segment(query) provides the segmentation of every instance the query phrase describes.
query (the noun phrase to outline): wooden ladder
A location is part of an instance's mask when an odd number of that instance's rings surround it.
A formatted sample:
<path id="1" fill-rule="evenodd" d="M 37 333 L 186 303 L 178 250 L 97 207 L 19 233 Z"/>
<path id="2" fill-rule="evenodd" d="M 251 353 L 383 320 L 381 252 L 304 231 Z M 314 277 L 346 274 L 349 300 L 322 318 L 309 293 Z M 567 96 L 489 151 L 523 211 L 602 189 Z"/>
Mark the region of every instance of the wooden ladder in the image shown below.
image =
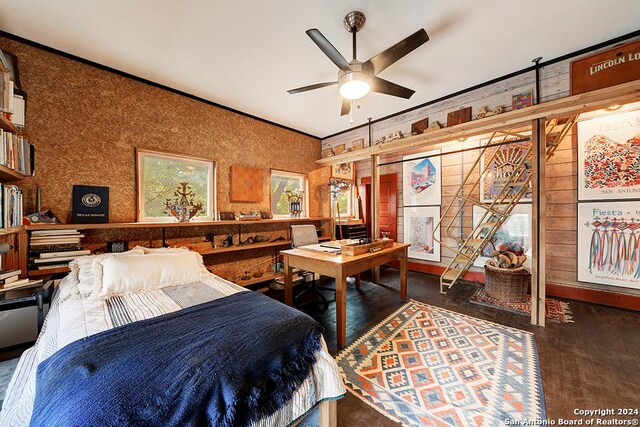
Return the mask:
<path id="1" fill-rule="evenodd" d="M 470 269 L 474 262 L 507 219 L 514 208 L 531 187 L 532 170 L 533 166 L 531 136 L 509 130 L 493 132 L 487 144 L 479 151 L 479 155 L 466 175 L 448 207 L 443 212 L 439 222 L 434 229 L 434 239 L 453 252 L 454 256 L 440 278 L 440 293 L 446 293 L 445 288 L 450 289 Z M 470 195 L 478 193 L 478 188 L 484 177 L 491 173 L 490 167 L 501 151 L 499 147 L 508 143 L 514 144 L 518 142 L 526 142 L 526 144 L 515 147 L 509 152 L 510 167 L 502 187 L 490 202 L 484 202 Z M 559 144 L 568 133 L 575 122 L 577 115 L 565 119 L 549 121 L 546 125 L 546 160 L 553 156 Z M 462 231 L 460 219 L 466 209 L 472 209 L 472 205 L 483 208 L 484 213 L 472 231 L 466 237 Z M 481 162 L 488 149 L 493 151 L 485 162 Z M 438 229 L 442 230 L 440 239 L 436 238 Z"/>

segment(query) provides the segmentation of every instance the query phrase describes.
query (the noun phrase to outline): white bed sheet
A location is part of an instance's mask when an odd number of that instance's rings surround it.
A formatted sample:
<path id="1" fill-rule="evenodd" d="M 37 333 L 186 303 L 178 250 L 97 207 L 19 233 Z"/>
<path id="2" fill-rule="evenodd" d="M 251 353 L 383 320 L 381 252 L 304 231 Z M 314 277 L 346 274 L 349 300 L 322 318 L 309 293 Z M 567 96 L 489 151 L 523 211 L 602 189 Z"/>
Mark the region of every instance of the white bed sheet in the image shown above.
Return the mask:
<path id="1" fill-rule="evenodd" d="M 30 421 L 35 395 L 36 372 L 38 364 L 71 342 L 87 337 L 114 327 L 105 301 L 84 297 L 65 288 L 76 286 L 71 280 L 66 279 L 61 282 L 59 295 L 75 295 L 70 298 L 54 298 L 42 330 L 34 346 L 23 353 L 13 377 L 9 385 L 0 415 L 0 426 L 28 426 Z M 317 359 L 312 371 L 287 404 L 274 414 L 255 423 L 255 427 L 272 426 L 286 426 L 303 415 L 322 400 L 338 398 L 346 392 L 339 374 L 336 363 L 326 349 L 326 345 L 323 339 L 322 344 L 323 348 L 317 354 Z M 179 305 L 160 290 L 156 290 L 125 297 L 125 302 L 135 313 L 136 320 L 153 317 L 182 309 Z M 211 274 L 203 274 L 201 282 L 219 293 L 229 295 L 247 290 Z M 140 298 L 153 301 L 152 309 L 139 303 Z"/>

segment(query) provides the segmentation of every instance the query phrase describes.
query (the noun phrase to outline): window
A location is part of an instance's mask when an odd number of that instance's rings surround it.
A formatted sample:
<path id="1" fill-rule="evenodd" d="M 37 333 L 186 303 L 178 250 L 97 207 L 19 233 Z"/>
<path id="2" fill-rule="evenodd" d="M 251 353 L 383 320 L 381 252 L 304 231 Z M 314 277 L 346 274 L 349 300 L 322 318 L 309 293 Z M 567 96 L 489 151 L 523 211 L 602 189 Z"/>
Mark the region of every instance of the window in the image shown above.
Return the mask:
<path id="1" fill-rule="evenodd" d="M 301 208 L 303 212 L 303 216 L 308 216 L 307 207 L 307 184 L 305 175 L 296 173 L 273 170 L 271 172 L 271 211 L 275 217 L 284 217 L 290 215 L 289 206 L 289 200 L 287 192 L 303 192 L 303 200 Z"/>
<path id="2" fill-rule="evenodd" d="M 181 201 L 176 191 L 181 189 L 181 183 L 187 183 L 192 194 L 187 197 L 188 201 L 194 204 L 202 203 L 203 209 L 193 217 L 191 221 L 213 221 L 215 217 L 216 204 L 215 197 L 215 162 L 208 160 L 144 150 L 137 150 L 137 186 L 138 208 L 138 221 L 173 221 L 177 220 L 167 211 L 166 202 L 173 203 Z"/>
<path id="3" fill-rule="evenodd" d="M 339 215 L 343 217 L 348 216 L 352 216 L 352 186 L 350 186 L 341 190 L 332 188 L 332 192 L 336 191 L 335 192 L 336 196 L 333 202 L 333 210 L 338 209 Z"/>

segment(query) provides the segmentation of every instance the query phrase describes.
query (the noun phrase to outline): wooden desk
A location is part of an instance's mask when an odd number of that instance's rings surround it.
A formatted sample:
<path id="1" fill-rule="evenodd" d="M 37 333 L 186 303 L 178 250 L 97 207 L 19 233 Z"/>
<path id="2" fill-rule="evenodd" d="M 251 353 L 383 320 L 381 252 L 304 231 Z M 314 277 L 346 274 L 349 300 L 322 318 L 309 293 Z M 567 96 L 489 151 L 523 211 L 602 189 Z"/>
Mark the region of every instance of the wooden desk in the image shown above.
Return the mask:
<path id="1" fill-rule="evenodd" d="M 345 256 L 304 249 L 294 249 L 281 251 L 284 257 L 284 263 L 285 283 L 284 287 L 286 304 L 293 305 L 292 268 L 299 268 L 335 278 L 336 282 L 336 307 L 337 341 L 339 349 L 345 346 L 346 338 L 346 277 L 357 275 L 362 272 L 399 259 L 401 267 L 400 295 L 402 302 L 406 301 L 407 293 L 407 255 L 409 244 L 401 243 L 394 243 L 392 247 L 373 253 L 354 256 Z"/>

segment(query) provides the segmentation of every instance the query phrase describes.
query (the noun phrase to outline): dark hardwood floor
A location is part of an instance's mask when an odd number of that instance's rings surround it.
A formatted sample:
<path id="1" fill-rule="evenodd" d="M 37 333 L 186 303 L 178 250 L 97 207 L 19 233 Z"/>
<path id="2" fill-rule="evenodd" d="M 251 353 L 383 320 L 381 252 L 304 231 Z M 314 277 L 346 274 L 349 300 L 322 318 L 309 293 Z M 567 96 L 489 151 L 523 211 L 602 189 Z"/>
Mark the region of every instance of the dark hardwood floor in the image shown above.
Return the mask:
<path id="1" fill-rule="evenodd" d="M 468 302 L 475 289 L 470 285 L 458 284 L 446 295 L 439 294 L 438 277 L 410 272 L 408 278 L 408 297 L 416 300 L 508 326 L 533 332 L 537 341 L 548 418 L 575 419 L 574 409 L 640 408 L 640 313 L 573 301 L 569 301 L 575 323 L 561 324 L 548 321 L 546 327 L 531 326 L 529 317 L 477 305 Z M 399 275 L 397 269 L 382 269 L 381 277 L 382 287 L 363 280 L 360 293 L 353 286 L 349 286 L 347 297 L 347 342 L 350 343 L 402 305 L 399 296 Z M 390 426 L 397 425 L 349 393 L 338 404 L 338 426 Z M 302 308 L 325 327 L 325 338 L 332 354 L 336 354 L 335 317 L 335 303 L 324 313 L 312 306 Z"/>

